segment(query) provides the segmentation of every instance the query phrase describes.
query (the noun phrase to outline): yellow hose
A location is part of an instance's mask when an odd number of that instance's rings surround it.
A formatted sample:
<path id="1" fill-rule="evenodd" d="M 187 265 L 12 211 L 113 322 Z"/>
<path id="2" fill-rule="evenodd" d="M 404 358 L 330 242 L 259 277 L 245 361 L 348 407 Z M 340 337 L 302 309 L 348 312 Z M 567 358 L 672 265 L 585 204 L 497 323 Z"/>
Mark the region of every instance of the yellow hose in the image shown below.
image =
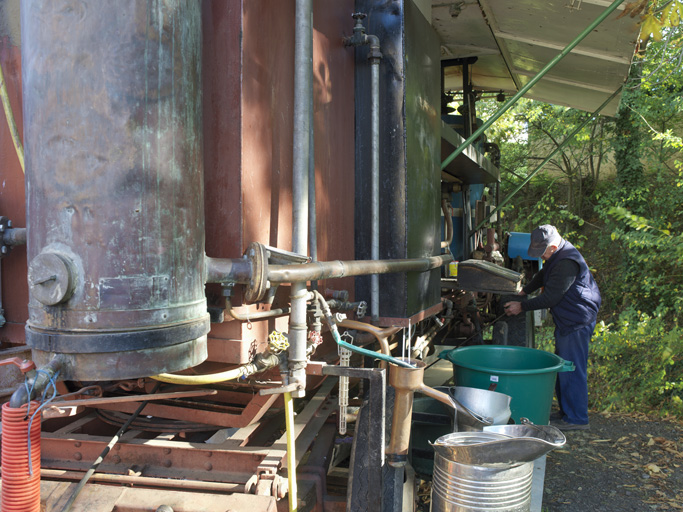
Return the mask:
<path id="1" fill-rule="evenodd" d="M 2 101 L 4 111 L 9 129 L 22 170 L 24 173 L 24 152 L 12 111 L 7 91 L 6 82 L 5 82 L 1 64 L 0 65 L 0 97 Z"/>
<path id="2" fill-rule="evenodd" d="M 167 383 L 185 385 L 204 385 L 213 384 L 236 379 L 245 374 L 245 366 L 226 371 L 212 374 L 202 375 L 178 375 L 165 373 L 149 377 L 155 380 Z"/>
<path id="3" fill-rule="evenodd" d="M 297 495 L 296 472 L 295 445 L 294 418 L 293 400 L 290 392 L 284 392 L 284 402 L 286 421 L 286 433 L 287 455 L 289 506 L 289 512 L 297 512 Z"/>

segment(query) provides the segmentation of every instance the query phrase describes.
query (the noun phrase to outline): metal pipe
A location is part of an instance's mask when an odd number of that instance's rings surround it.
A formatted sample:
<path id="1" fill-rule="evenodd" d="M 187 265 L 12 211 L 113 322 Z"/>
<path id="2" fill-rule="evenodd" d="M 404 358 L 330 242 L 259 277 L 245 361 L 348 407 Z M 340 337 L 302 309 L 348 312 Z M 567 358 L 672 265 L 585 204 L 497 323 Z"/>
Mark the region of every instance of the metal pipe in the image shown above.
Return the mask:
<path id="1" fill-rule="evenodd" d="M 313 292 L 314 296 L 318 301 L 323 311 L 323 315 L 335 342 L 340 346 L 357 353 L 391 363 L 398 366 L 410 368 L 413 367 L 411 363 L 385 354 L 375 352 L 353 345 L 342 340 L 339 334 L 338 329 L 329 307 L 323 296 L 317 291 L 317 290 Z"/>
<path id="2" fill-rule="evenodd" d="M 295 26 L 294 85 L 293 136 L 293 175 L 292 180 L 293 222 L 292 251 L 299 254 L 306 254 L 308 249 L 307 245 L 308 221 L 308 179 L 310 151 L 310 117 L 312 86 L 312 0 L 296 0 Z"/>
<path id="3" fill-rule="evenodd" d="M 381 55 L 378 36 L 368 34 L 367 38 L 370 44 L 370 50 L 368 56 L 371 69 L 371 260 L 379 260 L 379 228 L 380 224 L 379 213 L 379 140 L 380 136 L 379 129 L 379 66 Z M 377 321 L 379 317 L 379 274 L 371 274 L 371 321 Z"/>
<path id="4" fill-rule="evenodd" d="M 122 475 L 116 474 L 99 473 L 91 475 L 90 480 L 123 485 L 137 485 L 149 487 L 166 488 L 208 491 L 228 493 L 245 493 L 245 485 L 236 483 L 213 482 L 167 478 Z M 41 469 L 40 476 L 51 479 L 74 480 L 79 480 L 83 477 L 84 473 L 79 471 L 74 471 L 47 469 Z"/>
<path id="5" fill-rule="evenodd" d="M 309 186 L 308 181 L 310 150 L 310 131 L 312 84 L 312 0 L 296 0 L 295 13 L 294 97 L 293 171 L 292 183 L 293 205 L 292 252 L 305 255 L 308 250 L 308 219 L 309 209 L 308 200 Z M 295 398 L 305 397 L 307 328 L 306 317 L 308 293 L 305 281 L 293 283 L 291 290 L 291 311 L 289 325 L 289 344 L 288 363 L 290 383 L 298 387 L 291 395 Z"/>
<path id="6" fill-rule="evenodd" d="M 288 283 L 305 282 L 311 280 L 328 279 L 373 274 L 381 274 L 405 272 L 422 272 L 434 269 L 453 261 L 453 256 L 449 254 L 413 259 L 341 261 L 315 262 L 299 265 L 270 265 L 268 269 L 268 280 L 272 283 Z"/>
<path id="7" fill-rule="evenodd" d="M 309 143 L 309 168 L 308 179 L 309 219 L 308 234 L 309 254 L 312 261 L 318 261 L 317 250 L 317 231 L 316 190 L 315 173 L 314 126 L 314 99 L 312 94 L 311 96 Z M 317 281 L 310 284 L 312 288 L 317 289 Z"/>
<path id="8" fill-rule="evenodd" d="M 239 321 L 254 321 L 285 316 L 290 314 L 292 308 L 288 307 L 248 313 L 237 313 L 231 303 L 229 296 L 226 300 L 226 308 L 230 316 Z"/>
<path id="9" fill-rule="evenodd" d="M 253 274 L 251 261 L 244 258 L 229 259 L 213 258 L 206 256 L 205 261 L 206 271 L 207 275 L 205 281 L 207 283 L 238 283 L 245 284 L 249 283 Z"/>
<path id="10" fill-rule="evenodd" d="M 533 172 L 504 199 L 480 222 L 472 232 L 475 232 L 482 228 L 488 221 L 492 217 L 516 195 L 542 168 L 565 146 L 572 140 L 574 136 L 586 126 L 603 109 L 618 95 L 622 88 L 621 86 L 608 98 L 582 123 L 569 134 L 544 160 Z"/>
<path id="11" fill-rule="evenodd" d="M 10 408 L 17 408 L 22 406 L 31 400 L 40 395 L 57 373 L 61 371 L 66 361 L 66 356 L 63 354 L 57 354 L 44 366 L 37 371 L 30 373 L 34 374 L 29 378 L 28 385 L 24 384 L 20 385 L 10 397 Z"/>
<path id="12" fill-rule="evenodd" d="M 374 325 L 363 322 L 346 319 L 338 323 L 339 326 L 348 329 L 357 330 L 370 333 L 376 338 L 381 348 L 382 354 L 391 355 L 391 352 L 389 346 L 388 337 L 403 329 L 400 327 L 390 327 L 382 329 Z"/>
<path id="13" fill-rule="evenodd" d="M 489 119 L 470 136 L 441 163 L 441 170 L 445 169 L 463 150 L 474 142 L 487 129 L 510 108 L 525 94 L 551 69 L 573 49 L 620 5 L 625 0 L 615 0 L 600 16 L 585 29 L 571 42 L 566 47 L 560 54 L 555 57 L 535 76 Z"/>
<path id="14" fill-rule="evenodd" d="M 443 198 L 442 203 L 442 210 L 444 215 L 444 219 L 446 228 L 446 239 L 441 242 L 441 248 L 446 248 L 450 246 L 452 242 L 453 236 L 453 223 L 449 205 L 447 200 Z"/>
<path id="15" fill-rule="evenodd" d="M 10 228 L 5 230 L 2 234 L 2 244 L 9 246 L 25 245 L 27 238 L 27 232 L 26 228 Z"/>

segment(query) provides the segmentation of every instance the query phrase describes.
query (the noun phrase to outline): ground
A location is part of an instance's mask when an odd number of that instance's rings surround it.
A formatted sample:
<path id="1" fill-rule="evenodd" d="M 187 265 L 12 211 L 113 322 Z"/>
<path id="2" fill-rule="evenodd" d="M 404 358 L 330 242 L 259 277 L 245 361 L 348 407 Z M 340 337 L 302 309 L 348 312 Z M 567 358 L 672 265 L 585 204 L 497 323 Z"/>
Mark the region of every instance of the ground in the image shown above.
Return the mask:
<path id="1" fill-rule="evenodd" d="M 590 431 L 566 431 L 567 442 L 563 448 L 550 452 L 547 457 L 542 512 L 622 512 L 683 511 L 683 421 L 665 420 L 640 414 L 615 414 L 590 412 Z M 421 498 L 418 510 L 429 510 L 429 483 L 423 482 L 419 493 Z"/>
<path id="2" fill-rule="evenodd" d="M 543 505 L 543 512 L 561 512 L 603 511 L 607 512 L 652 511 L 683 511 L 683 421 L 666 421 L 644 415 L 633 415 L 590 413 L 591 430 L 566 432 L 567 442 L 564 448 L 551 452 L 547 457 Z"/>

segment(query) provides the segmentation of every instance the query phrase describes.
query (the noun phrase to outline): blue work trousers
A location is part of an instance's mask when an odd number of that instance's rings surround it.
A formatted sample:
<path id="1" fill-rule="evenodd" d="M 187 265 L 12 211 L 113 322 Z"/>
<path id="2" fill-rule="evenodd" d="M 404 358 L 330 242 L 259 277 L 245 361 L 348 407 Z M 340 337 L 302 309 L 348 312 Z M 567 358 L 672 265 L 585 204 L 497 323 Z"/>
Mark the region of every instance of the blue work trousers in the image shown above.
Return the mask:
<path id="1" fill-rule="evenodd" d="M 565 335 L 561 335 L 557 329 L 555 330 L 556 354 L 564 360 L 573 362 L 575 366 L 575 371 L 558 373 L 556 384 L 556 394 L 564 422 L 575 424 L 588 424 L 588 401 L 587 370 L 589 347 L 589 343 L 595 327 L 595 322 Z"/>

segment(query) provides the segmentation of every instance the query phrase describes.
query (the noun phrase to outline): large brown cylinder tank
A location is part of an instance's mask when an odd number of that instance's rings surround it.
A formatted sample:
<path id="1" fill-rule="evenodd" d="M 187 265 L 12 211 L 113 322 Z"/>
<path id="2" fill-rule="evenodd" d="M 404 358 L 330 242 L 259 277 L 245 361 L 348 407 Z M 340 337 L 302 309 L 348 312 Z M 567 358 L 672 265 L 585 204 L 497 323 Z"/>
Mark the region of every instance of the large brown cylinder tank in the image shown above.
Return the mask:
<path id="1" fill-rule="evenodd" d="M 67 355 L 61 375 L 65 379 L 94 380 L 134 378 L 187 368 L 206 360 L 206 336 L 209 326 L 204 289 L 204 228 L 200 74 L 201 70 L 201 34 L 200 3 L 194 0 L 21 0 L 22 54 L 30 301 L 26 337 L 36 362 L 43 365 L 56 354 Z"/>

